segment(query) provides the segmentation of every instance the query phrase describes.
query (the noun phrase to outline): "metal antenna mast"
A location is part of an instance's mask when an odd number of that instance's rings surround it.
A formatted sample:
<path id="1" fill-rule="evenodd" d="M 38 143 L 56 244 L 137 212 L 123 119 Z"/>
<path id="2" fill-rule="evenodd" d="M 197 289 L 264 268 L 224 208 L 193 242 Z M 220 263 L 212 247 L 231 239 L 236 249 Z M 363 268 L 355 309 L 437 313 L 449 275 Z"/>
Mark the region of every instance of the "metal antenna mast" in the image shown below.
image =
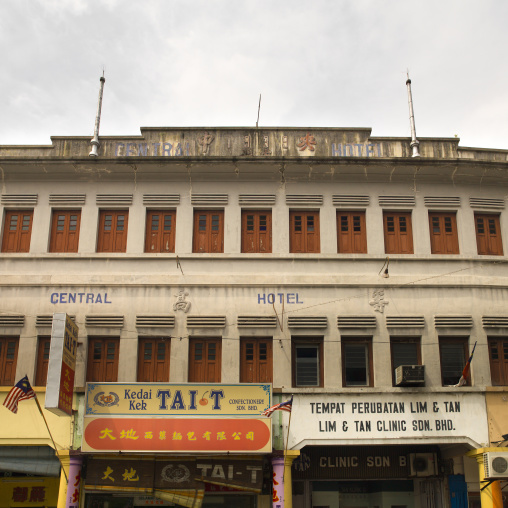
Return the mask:
<path id="1" fill-rule="evenodd" d="M 419 148 L 419 142 L 416 137 L 416 133 L 414 117 L 413 105 L 411 87 L 411 81 L 407 72 L 407 79 L 406 83 L 408 92 L 408 97 L 410 118 L 411 134 L 412 140 L 410 146 L 412 149 L 412 157 L 420 157 Z"/>
<path id="2" fill-rule="evenodd" d="M 100 87 L 98 103 L 97 112 L 95 121 L 94 136 L 91 141 L 92 149 L 88 156 L 98 157 L 98 148 L 100 145 L 98 137 L 99 135 L 99 129 L 101 112 L 103 93 L 104 86 L 105 82 L 104 72 L 103 70 L 103 75 L 100 79 Z"/>
<path id="3" fill-rule="evenodd" d="M 259 119 L 260 111 L 261 99 L 261 95 L 260 93 L 258 108 L 258 114 L 256 124 L 256 128 L 258 128 Z"/>

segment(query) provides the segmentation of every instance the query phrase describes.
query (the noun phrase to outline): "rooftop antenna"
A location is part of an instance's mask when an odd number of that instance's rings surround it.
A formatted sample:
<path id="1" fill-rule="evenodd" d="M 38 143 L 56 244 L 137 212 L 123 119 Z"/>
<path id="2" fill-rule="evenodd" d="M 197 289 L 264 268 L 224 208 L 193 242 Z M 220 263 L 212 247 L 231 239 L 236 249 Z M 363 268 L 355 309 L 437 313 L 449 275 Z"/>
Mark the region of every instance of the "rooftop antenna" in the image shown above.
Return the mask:
<path id="1" fill-rule="evenodd" d="M 88 156 L 98 157 L 98 148 L 100 145 L 98 137 L 99 135 L 99 130 L 101 111 L 103 92 L 105 80 L 104 73 L 103 69 L 103 74 L 100 80 L 100 87 L 98 103 L 97 112 L 95 122 L 94 135 L 91 141 L 92 149 Z"/>
<path id="2" fill-rule="evenodd" d="M 412 140 L 410 146 L 412 149 L 412 157 L 420 157 L 419 148 L 419 142 L 416 138 L 416 133 L 414 116 L 411 87 L 411 81 L 407 70 L 407 79 L 406 83 L 408 92 L 408 97 L 410 118 L 411 134 Z"/>
<path id="3" fill-rule="evenodd" d="M 260 93 L 258 108 L 258 114 L 256 124 L 256 128 L 258 128 L 259 119 L 260 111 L 261 99 L 261 95 Z"/>

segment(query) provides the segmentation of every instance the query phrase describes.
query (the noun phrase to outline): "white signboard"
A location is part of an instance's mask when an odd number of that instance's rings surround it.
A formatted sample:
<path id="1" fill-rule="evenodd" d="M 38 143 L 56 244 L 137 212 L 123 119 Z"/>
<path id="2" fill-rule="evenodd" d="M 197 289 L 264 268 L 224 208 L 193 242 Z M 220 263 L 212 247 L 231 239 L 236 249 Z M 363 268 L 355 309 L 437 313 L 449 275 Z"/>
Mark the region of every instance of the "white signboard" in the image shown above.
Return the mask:
<path id="1" fill-rule="evenodd" d="M 294 395 L 293 405 L 289 435 L 289 448 L 299 449 L 306 445 L 355 444 L 403 444 L 414 443 L 416 439 L 420 444 L 431 443 L 467 443 L 478 448 L 488 443 L 488 429 L 485 396 L 469 392 L 461 393 L 458 387 L 456 392 L 424 393 L 410 393 L 406 394 L 388 393 L 367 394 L 363 393 L 330 395 L 324 394 Z"/>

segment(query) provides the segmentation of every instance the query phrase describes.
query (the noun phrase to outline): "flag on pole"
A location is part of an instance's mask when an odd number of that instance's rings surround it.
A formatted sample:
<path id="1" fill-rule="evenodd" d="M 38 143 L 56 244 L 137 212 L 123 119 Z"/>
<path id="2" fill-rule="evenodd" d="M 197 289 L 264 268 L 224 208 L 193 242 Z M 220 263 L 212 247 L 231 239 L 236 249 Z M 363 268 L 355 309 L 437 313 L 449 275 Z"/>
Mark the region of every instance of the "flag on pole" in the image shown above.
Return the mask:
<path id="1" fill-rule="evenodd" d="M 468 375 L 469 377 L 470 368 L 473 357 L 477 342 L 475 342 L 473 349 L 469 358 L 463 370 L 462 375 L 457 385 L 454 386 L 459 387 L 460 387 L 466 384 L 467 380 Z"/>
<path id="2" fill-rule="evenodd" d="M 17 413 L 18 409 L 18 403 L 23 400 L 27 400 L 35 397 L 36 396 L 31 386 L 27 376 L 25 375 L 9 392 L 3 404 L 5 407 L 14 413 Z"/>
<path id="3" fill-rule="evenodd" d="M 293 396 L 291 398 L 285 401 L 275 405 L 269 408 L 262 413 L 263 416 L 271 416 L 274 411 L 279 410 L 287 411 L 287 412 L 291 413 L 292 408 Z"/>

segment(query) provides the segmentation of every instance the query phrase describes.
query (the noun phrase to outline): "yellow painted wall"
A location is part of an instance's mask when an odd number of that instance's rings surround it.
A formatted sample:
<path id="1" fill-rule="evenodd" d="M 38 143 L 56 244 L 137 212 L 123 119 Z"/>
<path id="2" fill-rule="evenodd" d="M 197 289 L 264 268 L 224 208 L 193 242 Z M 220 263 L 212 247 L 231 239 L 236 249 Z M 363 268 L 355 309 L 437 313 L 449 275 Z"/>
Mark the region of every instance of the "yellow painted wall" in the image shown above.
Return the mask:
<path id="1" fill-rule="evenodd" d="M 486 398 L 490 444 L 493 444 L 504 439 L 500 436 L 504 434 L 508 434 L 508 387 L 493 387 L 487 389 Z M 507 446 L 506 443 L 498 443 L 502 446 Z"/>

